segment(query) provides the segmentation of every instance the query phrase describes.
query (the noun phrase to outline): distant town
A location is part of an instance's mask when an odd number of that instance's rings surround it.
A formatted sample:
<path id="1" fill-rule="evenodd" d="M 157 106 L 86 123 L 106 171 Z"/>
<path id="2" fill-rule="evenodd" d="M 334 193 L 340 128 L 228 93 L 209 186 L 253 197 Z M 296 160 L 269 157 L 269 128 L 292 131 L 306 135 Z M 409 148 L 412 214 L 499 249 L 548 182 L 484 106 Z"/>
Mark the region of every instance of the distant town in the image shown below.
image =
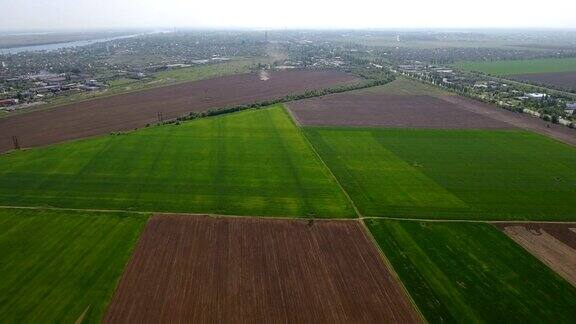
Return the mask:
<path id="1" fill-rule="evenodd" d="M 391 73 L 411 77 L 513 111 L 526 113 L 570 127 L 575 124 L 576 88 L 539 85 L 458 68 L 454 64 L 461 61 L 485 61 L 576 57 L 576 46 L 554 46 L 563 40 L 540 35 L 551 44 L 518 44 L 525 41 L 523 35 L 509 35 L 505 42 L 514 46 L 497 43 L 490 36 L 470 33 L 452 34 L 431 34 L 376 32 L 328 32 L 312 34 L 294 31 L 220 32 L 169 31 L 160 33 L 147 33 L 130 37 L 119 37 L 78 47 L 65 47 L 41 51 L 24 51 L 11 54 L 11 49 L 3 49 L 0 58 L 0 111 L 11 112 L 45 105 L 70 102 L 110 94 L 114 94 L 172 82 L 185 81 L 200 67 L 212 67 L 220 69 L 228 64 L 236 70 L 254 71 L 262 69 L 338 69 L 374 78 L 378 74 Z"/>

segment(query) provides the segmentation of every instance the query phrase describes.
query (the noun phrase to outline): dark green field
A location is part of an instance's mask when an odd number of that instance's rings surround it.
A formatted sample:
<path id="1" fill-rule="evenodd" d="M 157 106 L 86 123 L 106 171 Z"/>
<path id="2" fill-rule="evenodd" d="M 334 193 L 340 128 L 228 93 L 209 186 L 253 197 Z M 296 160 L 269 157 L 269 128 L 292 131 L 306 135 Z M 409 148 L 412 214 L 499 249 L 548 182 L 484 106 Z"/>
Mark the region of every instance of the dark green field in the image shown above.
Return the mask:
<path id="1" fill-rule="evenodd" d="M 125 135 L 107 136 L 25 151 L 0 156 L 0 205 L 21 206 L 51 206 L 72 208 L 207 213 L 242 215 L 252 215 L 337 217 L 353 217 L 354 213 L 339 186 L 311 149 L 309 144 L 282 107 L 239 113 L 187 122 L 180 125 L 148 128 Z"/>
<path id="2" fill-rule="evenodd" d="M 134 245 L 147 217 L 116 213 L 65 212 L 30 210 L 0 209 L 0 323 L 73 323 L 84 315 L 84 323 L 99 321 L 113 292 Z"/>
<path id="3" fill-rule="evenodd" d="M 349 194 L 363 215 L 372 216 L 461 219 L 576 220 L 576 149 L 538 135 L 522 131 L 425 130 L 389 129 L 306 128 L 307 135 Z"/>
<path id="4" fill-rule="evenodd" d="M 520 60 L 481 61 L 461 62 L 454 64 L 455 67 L 466 70 L 483 72 L 495 75 L 508 75 L 521 74 L 538 73 L 565 72 L 576 71 L 576 58 L 546 58 L 542 59 Z"/>
<path id="5" fill-rule="evenodd" d="M 576 315 L 576 289 L 566 282 L 531 255 L 490 225 L 484 224 L 375 220 L 366 220 L 367 225 L 423 314 L 430 323 L 481 323 L 572 323 Z"/>

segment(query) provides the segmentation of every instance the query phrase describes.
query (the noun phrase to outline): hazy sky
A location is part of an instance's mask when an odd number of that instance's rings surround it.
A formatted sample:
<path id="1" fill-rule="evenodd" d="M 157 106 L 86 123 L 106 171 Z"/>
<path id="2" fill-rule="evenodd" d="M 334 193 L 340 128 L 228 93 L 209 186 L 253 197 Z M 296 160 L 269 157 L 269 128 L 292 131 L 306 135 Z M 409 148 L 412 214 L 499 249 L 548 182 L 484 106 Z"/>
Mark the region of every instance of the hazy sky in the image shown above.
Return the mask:
<path id="1" fill-rule="evenodd" d="M 70 28 L 149 27 L 204 27 L 313 28 L 319 27 L 364 28 L 414 27 L 418 28 L 453 27 L 497 27 L 576 28 L 576 0 L 549 0 L 545 1 L 523 0 L 352 0 L 345 1 L 327 0 L 291 0 L 285 1 L 263 0 L 219 0 L 213 1 L 183 0 L 0 0 L 0 29 L 20 29 L 43 28 L 53 29 Z"/>

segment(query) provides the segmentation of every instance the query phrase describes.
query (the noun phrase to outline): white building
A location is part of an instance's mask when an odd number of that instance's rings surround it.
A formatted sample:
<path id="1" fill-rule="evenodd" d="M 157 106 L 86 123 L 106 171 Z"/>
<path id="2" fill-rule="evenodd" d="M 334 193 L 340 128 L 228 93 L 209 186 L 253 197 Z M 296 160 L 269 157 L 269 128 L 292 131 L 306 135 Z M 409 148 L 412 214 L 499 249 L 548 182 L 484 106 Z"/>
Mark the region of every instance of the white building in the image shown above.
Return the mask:
<path id="1" fill-rule="evenodd" d="M 547 97 L 547 95 L 543 93 L 528 93 L 525 95 L 529 98 L 534 99 L 542 99 L 546 97 Z"/>

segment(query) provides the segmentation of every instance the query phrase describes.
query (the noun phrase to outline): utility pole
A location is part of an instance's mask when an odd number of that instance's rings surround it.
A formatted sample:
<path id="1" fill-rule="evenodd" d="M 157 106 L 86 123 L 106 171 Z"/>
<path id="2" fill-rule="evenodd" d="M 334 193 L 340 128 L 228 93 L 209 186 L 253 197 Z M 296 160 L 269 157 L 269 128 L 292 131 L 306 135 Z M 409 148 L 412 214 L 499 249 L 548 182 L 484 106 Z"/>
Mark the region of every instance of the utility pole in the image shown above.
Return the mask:
<path id="1" fill-rule="evenodd" d="M 15 150 L 19 150 L 20 149 L 20 145 L 18 139 L 18 137 L 16 136 L 12 136 L 13 143 L 14 147 Z"/>

